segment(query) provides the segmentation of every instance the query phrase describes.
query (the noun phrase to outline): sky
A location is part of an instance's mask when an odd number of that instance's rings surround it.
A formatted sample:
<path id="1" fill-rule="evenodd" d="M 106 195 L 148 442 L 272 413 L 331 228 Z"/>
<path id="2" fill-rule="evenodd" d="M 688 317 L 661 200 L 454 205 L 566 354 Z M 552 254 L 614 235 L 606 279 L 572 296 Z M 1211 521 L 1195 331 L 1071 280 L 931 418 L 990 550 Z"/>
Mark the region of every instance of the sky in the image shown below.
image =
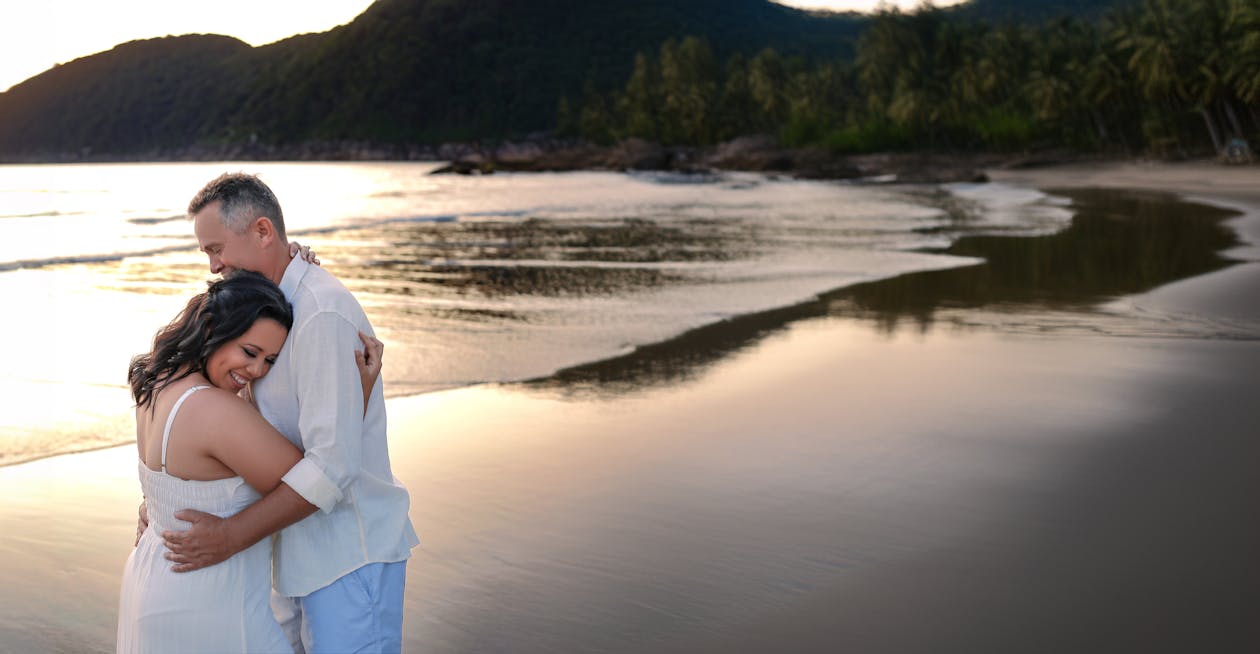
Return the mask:
<path id="1" fill-rule="evenodd" d="M 321 32 L 351 21 L 370 5 L 373 0 L 215 0 L 211 2 L 186 2 L 182 0 L 39 0 L 22 3 L 19 10 L 6 1 L 4 15 L 0 20 L 0 90 L 4 90 L 57 64 L 106 50 L 131 40 L 195 33 L 226 34 L 255 46 L 273 42 L 300 33 Z"/>
<path id="2" fill-rule="evenodd" d="M 212 3 L 159 0 L 41 0 L 23 3 L 21 9 L 6 7 L 8 15 L 0 20 L 0 92 L 57 64 L 110 49 L 116 45 L 132 40 L 193 33 L 227 34 L 255 46 L 266 44 L 300 33 L 321 32 L 351 21 L 371 4 L 372 0 L 216 0 Z M 871 11 L 879 0 L 777 0 L 783 4 L 810 9 L 826 9 L 838 11 Z M 898 0 L 892 3 L 908 8 L 918 5 L 918 0 Z M 937 5 L 951 4 L 959 0 L 936 0 Z"/>

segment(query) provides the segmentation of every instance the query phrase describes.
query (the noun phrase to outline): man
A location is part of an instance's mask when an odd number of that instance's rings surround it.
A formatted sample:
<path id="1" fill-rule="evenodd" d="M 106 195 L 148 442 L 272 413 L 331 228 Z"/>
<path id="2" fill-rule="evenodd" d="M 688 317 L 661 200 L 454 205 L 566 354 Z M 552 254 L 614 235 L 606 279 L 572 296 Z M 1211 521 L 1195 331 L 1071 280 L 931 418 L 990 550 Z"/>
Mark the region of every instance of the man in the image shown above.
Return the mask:
<path id="1" fill-rule="evenodd" d="M 392 474 L 387 448 L 384 396 L 378 380 L 365 407 L 357 368 L 350 357 L 336 355 L 356 348 L 359 331 L 374 334 L 364 312 L 350 292 L 327 271 L 290 254 L 280 205 L 273 192 L 254 175 L 225 174 L 207 184 L 192 200 L 188 209 L 201 250 L 208 256 L 211 272 L 227 274 L 239 268 L 260 273 L 277 283 L 294 308 L 294 326 L 270 373 L 252 387 L 261 415 L 304 452 L 304 458 L 289 471 L 278 488 L 247 509 L 226 519 L 190 510 L 175 515 L 193 524 L 187 532 L 164 532 L 175 572 L 186 572 L 219 563 L 261 539 L 278 532 L 273 548 L 273 609 L 298 652 L 400 651 L 405 563 L 418 540 L 408 516 L 409 493 Z"/>

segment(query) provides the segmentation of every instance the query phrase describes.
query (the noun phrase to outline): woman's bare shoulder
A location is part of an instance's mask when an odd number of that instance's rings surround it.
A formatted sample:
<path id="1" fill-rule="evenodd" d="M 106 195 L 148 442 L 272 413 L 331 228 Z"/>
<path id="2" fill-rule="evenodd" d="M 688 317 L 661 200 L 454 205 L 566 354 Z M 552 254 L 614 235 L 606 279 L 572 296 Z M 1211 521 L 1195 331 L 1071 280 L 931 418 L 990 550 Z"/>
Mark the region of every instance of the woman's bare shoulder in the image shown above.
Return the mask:
<path id="1" fill-rule="evenodd" d="M 218 429 L 229 424 L 234 424 L 259 418 L 257 411 L 244 399 L 226 390 L 213 386 L 209 386 L 198 391 L 188 398 L 181 410 L 181 414 L 185 414 L 191 421 L 183 421 L 186 425 L 190 423 L 195 428 Z"/>

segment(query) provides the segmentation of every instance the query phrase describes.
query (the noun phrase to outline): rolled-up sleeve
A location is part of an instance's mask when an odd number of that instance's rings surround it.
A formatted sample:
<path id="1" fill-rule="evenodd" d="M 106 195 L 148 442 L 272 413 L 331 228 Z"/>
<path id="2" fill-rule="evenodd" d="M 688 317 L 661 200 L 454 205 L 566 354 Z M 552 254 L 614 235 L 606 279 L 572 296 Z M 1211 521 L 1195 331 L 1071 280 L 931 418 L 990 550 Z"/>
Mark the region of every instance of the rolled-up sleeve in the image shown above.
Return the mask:
<path id="1" fill-rule="evenodd" d="M 304 457 L 282 476 L 281 480 L 301 495 L 304 499 L 325 512 L 330 512 L 343 496 L 342 492 L 320 468 L 309 458 Z"/>
<path id="2" fill-rule="evenodd" d="M 299 407 L 299 429 L 305 457 L 281 479 L 306 500 L 326 513 L 331 511 L 344 497 L 361 467 L 363 399 L 360 377 L 352 352 L 359 343 L 357 326 L 337 312 L 325 311 L 313 315 L 300 325 L 296 325 L 290 335 L 291 355 L 295 360 L 294 377 Z"/>

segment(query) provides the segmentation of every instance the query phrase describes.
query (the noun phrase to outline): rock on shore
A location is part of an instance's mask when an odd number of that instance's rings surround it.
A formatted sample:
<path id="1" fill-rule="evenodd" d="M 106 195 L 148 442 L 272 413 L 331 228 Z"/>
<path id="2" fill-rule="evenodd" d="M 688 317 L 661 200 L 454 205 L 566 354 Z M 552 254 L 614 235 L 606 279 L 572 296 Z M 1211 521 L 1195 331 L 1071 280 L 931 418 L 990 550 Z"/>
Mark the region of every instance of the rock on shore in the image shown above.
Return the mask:
<path id="1" fill-rule="evenodd" d="M 282 144 L 250 143 L 195 144 L 165 149 L 119 153 L 96 152 L 86 149 L 76 152 L 48 152 L 0 158 L 0 163 L 93 163 L 120 162 L 227 161 L 445 161 L 433 174 L 492 174 L 498 171 L 546 172 L 586 170 L 650 170 L 700 174 L 727 171 L 749 171 L 808 179 L 852 179 L 866 182 L 935 183 L 985 180 L 984 170 L 1094 161 L 1098 158 L 1061 152 L 1015 155 L 974 153 L 908 152 L 847 155 L 816 147 L 790 148 L 768 135 L 753 135 L 706 147 L 668 146 L 639 139 L 629 139 L 610 146 L 537 137 L 522 141 L 489 145 L 472 143 L 426 144 L 387 144 L 353 141 L 325 141 Z"/>
<path id="2" fill-rule="evenodd" d="M 587 143 L 546 142 L 506 144 L 491 148 L 467 148 L 450 152 L 449 164 L 436 170 L 434 174 L 491 174 L 497 171 L 547 172 L 581 170 L 655 170 L 688 173 L 709 173 L 717 171 L 744 171 L 774 173 L 805 179 L 848 179 L 908 183 L 938 183 L 985 180 L 984 169 L 1013 161 L 1010 156 L 936 153 L 890 153 L 863 155 L 841 155 L 818 147 L 787 148 L 768 136 L 748 136 L 710 147 L 667 146 L 639 139 L 629 139 L 611 146 L 599 146 Z"/>

